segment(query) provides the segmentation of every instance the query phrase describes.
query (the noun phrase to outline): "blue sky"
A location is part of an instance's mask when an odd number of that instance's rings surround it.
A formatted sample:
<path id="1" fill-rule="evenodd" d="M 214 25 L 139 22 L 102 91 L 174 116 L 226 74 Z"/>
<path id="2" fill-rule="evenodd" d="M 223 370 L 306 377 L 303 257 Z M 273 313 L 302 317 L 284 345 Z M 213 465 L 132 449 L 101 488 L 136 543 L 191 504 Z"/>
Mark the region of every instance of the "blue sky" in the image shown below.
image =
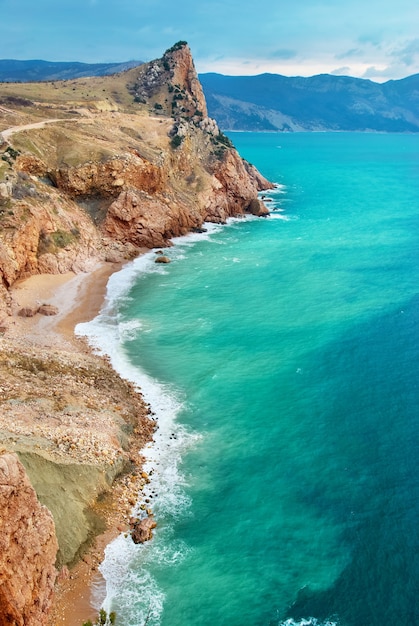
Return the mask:
<path id="1" fill-rule="evenodd" d="M 136 60 L 147 61 L 158 57 L 177 40 L 186 40 L 190 45 L 198 72 L 214 71 L 226 74 L 245 75 L 269 72 L 287 75 L 309 76 L 320 73 L 344 74 L 380 81 L 400 78 L 419 72 L 419 2 L 415 0 L 284 0 L 80 0 L 0 0 L 0 58 L 62 60 L 101 62 Z"/>

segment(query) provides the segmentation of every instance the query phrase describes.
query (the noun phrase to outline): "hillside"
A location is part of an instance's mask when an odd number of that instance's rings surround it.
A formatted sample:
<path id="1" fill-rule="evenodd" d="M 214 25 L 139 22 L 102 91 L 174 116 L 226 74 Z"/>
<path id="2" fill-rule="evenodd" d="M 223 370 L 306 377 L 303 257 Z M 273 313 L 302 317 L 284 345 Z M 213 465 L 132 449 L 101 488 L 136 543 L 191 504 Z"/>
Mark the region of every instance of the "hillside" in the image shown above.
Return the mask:
<path id="1" fill-rule="evenodd" d="M 120 63 L 97 63 L 93 64 L 77 62 L 55 62 L 40 60 L 24 60 L 2 59 L 0 62 L 0 82 L 28 82 L 62 80 L 86 77 L 108 75 L 122 72 L 142 64 L 142 61 L 132 61 Z"/>
<path id="2" fill-rule="evenodd" d="M 307 78 L 264 74 L 256 76 L 227 76 L 212 73 L 199 75 L 207 100 L 209 114 L 216 119 L 223 130 L 272 131 L 367 131 L 390 132 L 419 132 L 419 74 L 404 79 L 380 84 L 371 81 L 342 76 L 320 75 Z"/>
<path id="3" fill-rule="evenodd" d="M 66 271 L 73 268 L 82 269 L 84 262 L 92 257 L 107 258 L 118 250 L 120 256 L 135 254 L 135 247 L 167 245 L 171 237 L 201 226 L 204 220 L 223 221 L 229 216 L 246 211 L 262 187 L 269 184 L 242 160 L 212 119 L 208 117 L 205 99 L 187 45 L 167 51 L 163 58 L 116 75 L 57 82 L 2 84 L 0 88 L 0 138 L 3 142 L 0 152 L 0 221 L 3 228 L 0 234 L 0 281 L 9 287 L 18 279 L 32 273 Z"/>
<path id="4" fill-rule="evenodd" d="M 265 74 L 254 76 L 229 76 L 213 73 L 199 75 L 207 102 L 209 117 L 216 119 L 222 130 L 273 131 L 366 131 L 389 132 L 419 132 L 419 75 L 413 75 L 401 80 L 391 80 L 381 85 L 368 80 L 324 74 L 307 78 Z M 100 76 L 126 70 L 140 62 L 129 62 L 122 64 L 57 63 L 42 61 L 22 61 L 0 60 L 0 81 L 54 81 L 60 79 L 72 80 L 79 77 Z"/>

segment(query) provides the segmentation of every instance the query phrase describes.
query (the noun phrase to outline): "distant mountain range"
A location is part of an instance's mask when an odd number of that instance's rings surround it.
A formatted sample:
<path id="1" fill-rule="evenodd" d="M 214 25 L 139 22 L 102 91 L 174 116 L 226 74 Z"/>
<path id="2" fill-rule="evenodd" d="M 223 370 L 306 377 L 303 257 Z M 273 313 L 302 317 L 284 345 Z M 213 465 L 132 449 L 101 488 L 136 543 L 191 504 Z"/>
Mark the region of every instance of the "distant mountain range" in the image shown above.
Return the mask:
<path id="1" fill-rule="evenodd" d="M 254 76 L 228 76 L 212 73 L 200 75 L 210 114 L 224 130 L 270 131 L 322 131 L 326 130 L 349 131 L 419 132 L 419 73 L 400 80 L 392 80 L 380 85 L 368 80 L 323 74 L 308 78 L 265 74 Z"/>
<path id="2" fill-rule="evenodd" d="M 229 76 L 213 73 L 199 75 L 207 101 L 209 116 L 215 118 L 222 130 L 269 131 L 348 131 L 419 132 L 419 73 L 400 80 L 391 80 L 382 84 L 375 83 L 369 80 L 323 74 L 307 78 L 267 74 L 252 76 Z M 59 80 L 118 73 L 139 65 L 140 61 L 117 63 L 92 64 L 72 62 L 63 62 L 0 60 L 0 81 L 5 82 Z"/>
<path id="3" fill-rule="evenodd" d="M 102 76 L 121 72 L 132 68 L 142 64 L 142 61 L 132 61 L 120 63 L 102 63 L 92 64 L 77 62 L 52 62 L 40 60 L 23 60 L 25 61 L 5 59 L 0 61 L 0 82 L 30 82 L 72 79 L 93 76 Z"/>

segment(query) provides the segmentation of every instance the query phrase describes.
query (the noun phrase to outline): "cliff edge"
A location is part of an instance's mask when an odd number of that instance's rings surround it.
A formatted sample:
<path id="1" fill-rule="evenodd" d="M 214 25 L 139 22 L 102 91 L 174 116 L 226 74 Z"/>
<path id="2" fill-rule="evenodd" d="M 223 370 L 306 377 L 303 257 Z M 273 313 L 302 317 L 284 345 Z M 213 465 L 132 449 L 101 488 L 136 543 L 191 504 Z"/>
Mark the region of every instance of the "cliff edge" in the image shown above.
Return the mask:
<path id="1" fill-rule="evenodd" d="M 167 51 L 162 58 L 115 76 L 52 83 L 4 84 L 0 87 L 0 130 L 3 140 L 0 156 L 0 281 L 7 288 L 20 278 L 37 273 L 58 273 L 88 271 L 94 260 L 121 260 L 135 256 L 138 248 L 169 245 L 171 238 L 200 227 L 204 221 L 224 222 L 228 217 L 249 212 L 265 216 L 269 211 L 257 197 L 258 191 L 272 186 L 252 166 L 241 159 L 231 142 L 219 129 L 215 121 L 207 117 L 206 102 L 187 43 L 181 42 Z"/>

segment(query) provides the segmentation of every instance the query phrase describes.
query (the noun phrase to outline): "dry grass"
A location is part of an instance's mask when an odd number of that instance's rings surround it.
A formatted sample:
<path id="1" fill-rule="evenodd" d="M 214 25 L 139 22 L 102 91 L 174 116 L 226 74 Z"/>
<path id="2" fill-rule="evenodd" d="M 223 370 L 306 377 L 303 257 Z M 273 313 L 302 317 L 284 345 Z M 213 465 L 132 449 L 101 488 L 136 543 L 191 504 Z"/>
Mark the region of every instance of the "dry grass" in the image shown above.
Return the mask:
<path id="1" fill-rule="evenodd" d="M 85 78 L 71 80 L 21 83 L 0 83 L 0 105 L 18 110 L 27 114 L 36 114 L 40 112 L 56 112 L 56 108 L 64 105 L 62 111 L 80 107 L 91 107 L 98 110 L 120 110 L 128 112 L 141 111 L 141 107 L 138 103 L 134 103 L 134 99 L 128 88 L 134 83 L 138 75 L 139 69 L 135 68 L 126 72 L 109 76 Z M 25 99 L 30 102 L 18 104 L 20 99 Z M 11 99 L 16 99 L 15 104 Z"/>

